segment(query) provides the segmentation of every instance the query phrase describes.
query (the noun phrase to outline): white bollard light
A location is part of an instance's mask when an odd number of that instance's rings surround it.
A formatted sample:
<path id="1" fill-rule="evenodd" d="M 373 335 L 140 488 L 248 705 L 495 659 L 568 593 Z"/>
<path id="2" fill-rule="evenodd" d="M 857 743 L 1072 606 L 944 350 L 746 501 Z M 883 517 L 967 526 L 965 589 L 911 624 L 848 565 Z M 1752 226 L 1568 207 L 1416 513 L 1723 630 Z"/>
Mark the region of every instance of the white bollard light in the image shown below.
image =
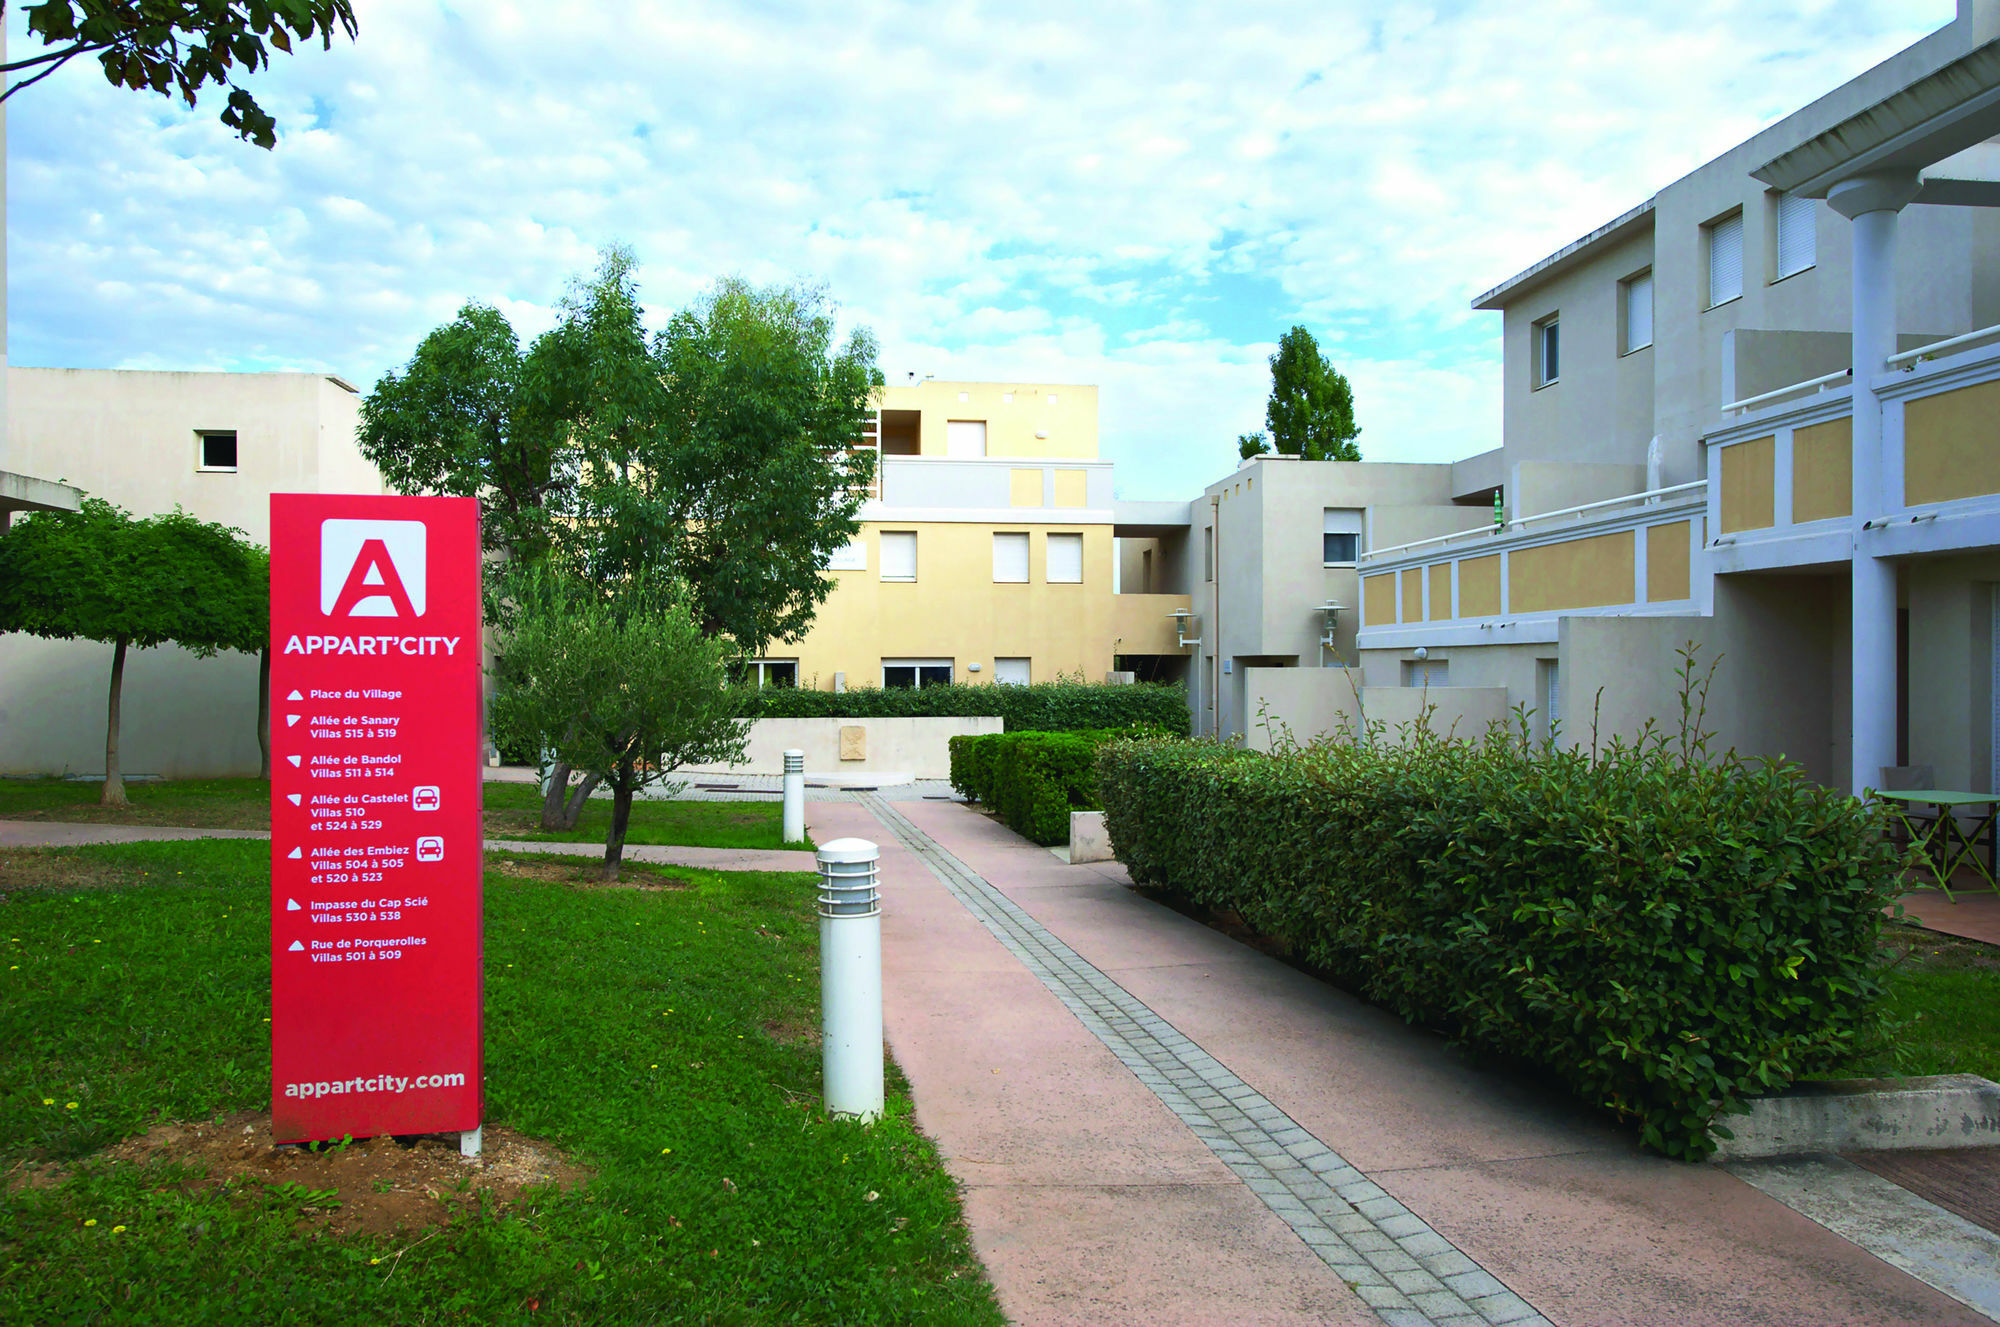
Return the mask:
<path id="1" fill-rule="evenodd" d="M 880 1116 L 884 1099 L 880 909 L 878 883 L 879 846 L 869 841 L 847 837 L 821 846 L 816 857 L 821 879 L 819 902 L 822 973 L 822 1029 L 824 1096 L 829 1114 L 872 1122 Z"/>
<path id="2" fill-rule="evenodd" d="M 783 752 L 782 811 L 783 840 L 788 843 L 799 842 L 805 838 L 804 801 L 805 797 L 804 752 L 799 749 L 790 749 Z"/>

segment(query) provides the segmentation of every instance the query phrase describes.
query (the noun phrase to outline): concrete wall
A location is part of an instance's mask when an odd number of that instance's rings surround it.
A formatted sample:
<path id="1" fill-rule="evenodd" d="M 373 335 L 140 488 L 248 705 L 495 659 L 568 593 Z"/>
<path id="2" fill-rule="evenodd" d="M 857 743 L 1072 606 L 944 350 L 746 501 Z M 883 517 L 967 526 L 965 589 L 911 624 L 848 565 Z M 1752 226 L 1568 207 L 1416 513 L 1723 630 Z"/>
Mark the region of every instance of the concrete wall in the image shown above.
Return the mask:
<path id="1" fill-rule="evenodd" d="M 947 455 L 948 422 L 979 420 L 987 424 L 987 455 L 995 457 L 1094 458 L 1098 455 L 1098 388 L 1089 385 L 924 381 L 913 384 L 892 384 L 877 391 L 880 410 L 914 410 L 920 413 L 920 444 L 923 457 Z"/>
<path id="2" fill-rule="evenodd" d="M 1995 736 L 1993 594 L 2000 577 L 2000 553 L 1912 562 L 1903 570 L 1903 601 L 1909 613 L 1908 762 L 1931 765 L 1938 788 L 1992 792 Z"/>
<path id="3" fill-rule="evenodd" d="M 1442 687 L 1365 687 L 1362 691 L 1363 718 L 1369 729 L 1379 731 L 1383 740 L 1397 742 L 1421 721 L 1435 734 L 1476 741 L 1485 736 L 1494 725 L 1508 722 L 1509 695 L 1503 687 L 1471 687 L 1455 684 Z"/>
<path id="4" fill-rule="evenodd" d="M 799 749 L 805 753 L 805 767 L 810 775 L 907 775 L 913 778 L 941 779 L 949 776 L 949 741 L 953 736 L 994 734 L 1003 731 L 1003 720 L 997 716 L 964 716 L 960 717 L 760 719 L 753 721 L 745 761 L 737 765 L 693 767 L 694 771 L 745 774 L 782 774 L 784 750 Z M 843 730 L 860 729 L 863 759 L 843 758 Z"/>
<path id="5" fill-rule="evenodd" d="M 1982 1 L 1959 19 L 1658 191 L 1650 213 L 1540 263 L 1503 288 L 1504 418 L 1507 461 L 1565 459 L 1643 466 L 1648 438 L 1662 436 L 1665 484 L 1703 478 L 1699 435 L 1718 421 L 1720 404 L 1780 384 L 1771 381 L 1845 356 L 1828 342 L 1773 340 L 1769 333 L 1846 334 L 1850 331 L 1850 224 L 1823 203 L 1816 205 L 1816 264 L 1782 279 L 1775 268 L 1775 197 L 1748 172 L 1968 50 L 1988 32 L 1992 15 Z M 2000 223 L 1989 208 L 1913 207 L 1901 214 L 1897 323 L 1917 342 L 2000 322 Z M 1742 298 L 1709 308 L 1703 226 L 1739 209 L 1744 221 Z M 1650 265 L 1654 281 L 1653 348 L 1621 355 L 1617 317 L 1618 283 Z M 1539 388 L 1533 378 L 1532 327 L 1554 313 L 1563 327 L 1560 382 Z"/>
<path id="6" fill-rule="evenodd" d="M 199 518 L 238 527 L 258 544 L 268 544 L 268 498 L 273 491 L 383 492 L 382 481 L 355 444 L 359 396 L 321 374 L 165 373 L 161 372 L 9 368 L 8 449 L 25 472 L 68 481 L 141 517 L 181 507 Z M 186 777 L 256 774 L 260 762 L 255 730 L 257 663 L 253 656 L 224 654 L 205 661 L 170 647 L 128 653 L 121 730 L 121 764 L 126 773 Z M 0 774 L 102 774 L 111 646 L 0 635 Z M 237 432 L 239 464 L 234 474 L 198 470 L 196 429 Z"/>

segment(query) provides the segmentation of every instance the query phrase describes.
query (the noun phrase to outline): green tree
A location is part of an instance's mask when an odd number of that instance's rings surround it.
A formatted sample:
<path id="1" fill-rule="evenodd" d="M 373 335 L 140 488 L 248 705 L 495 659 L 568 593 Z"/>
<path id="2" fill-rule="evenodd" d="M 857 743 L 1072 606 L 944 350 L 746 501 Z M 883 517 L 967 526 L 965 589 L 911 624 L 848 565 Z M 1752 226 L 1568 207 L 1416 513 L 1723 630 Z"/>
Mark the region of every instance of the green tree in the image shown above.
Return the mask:
<path id="1" fill-rule="evenodd" d="M 1348 380 L 1325 360 L 1311 332 L 1297 324 L 1281 337 L 1278 351 L 1270 360 L 1272 388 L 1266 411 L 1266 423 L 1277 452 L 1314 460 L 1359 461 L 1361 457 L 1356 440 L 1360 431 L 1354 421 L 1353 394 Z"/>
<path id="2" fill-rule="evenodd" d="M 0 542 L 0 631 L 16 631 L 54 639 L 87 639 L 113 644 L 106 731 L 106 772 L 100 800 L 113 806 L 126 803 L 119 756 L 123 672 L 128 648 L 177 644 L 203 658 L 223 649 L 254 648 L 255 596 L 249 588 L 260 568 L 240 531 L 198 520 L 182 512 L 136 520 L 108 502 L 87 498 L 78 512 L 38 513 L 20 521 Z"/>
<path id="3" fill-rule="evenodd" d="M 0 65 L 0 73 L 19 75 L 37 71 L 9 85 L 0 96 L 3 101 L 80 56 L 95 56 L 107 80 L 114 86 L 180 96 L 191 109 L 208 83 L 230 88 L 220 120 L 240 137 L 268 149 L 275 145 L 276 121 L 237 80 L 268 65 L 272 48 L 289 54 L 294 37 L 307 42 L 317 36 L 328 50 L 338 26 L 351 41 L 358 31 L 350 0 L 47 0 L 26 5 L 28 30 L 49 48 L 40 54 Z"/>
<path id="4" fill-rule="evenodd" d="M 1246 460 L 1258 455 L 1269 454 L 1271 448 L 1266 435 L 1261 432 L 1240 434 L 1238 439 L 1239 457 Z"/>
<path id="5" fill-rule="evenodd" d="M 545 565 L 516 574 L 510 591 L 518 608 L 503 643 L 506 690 L 493 702 L 492 723 L 496 735 L 553 752 L 563 764 L 609 786 L 614 800 L 604 859 L 604 879 L 618 880 L 633 797 L 641 788 L 662 783 L 684 765 L 741 761 L 748 732 L 741 695 L 725 685 L 731 646 L 703 631 L 687 606 L 685 593 L 642 575 L 605 590 Z"/>

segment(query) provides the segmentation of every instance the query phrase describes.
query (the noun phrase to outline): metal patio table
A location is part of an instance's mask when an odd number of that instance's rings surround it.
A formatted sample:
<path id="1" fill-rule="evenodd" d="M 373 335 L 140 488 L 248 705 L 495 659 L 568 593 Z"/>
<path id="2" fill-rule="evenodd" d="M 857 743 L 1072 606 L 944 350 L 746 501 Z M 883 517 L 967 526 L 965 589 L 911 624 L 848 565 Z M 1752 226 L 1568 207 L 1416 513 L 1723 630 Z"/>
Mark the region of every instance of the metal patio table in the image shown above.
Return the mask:
<path id="1" fill-rule="evenodd" d="M 2000 794 L 1937 790 L 1876 790 L 1875 798 L 1892 804 L 1890 809 L 1910 835 L 1910 841 L 1920 846 L 1940 890 L 1951 900 L 1950 878 L 1960 866 L 1970 864 L 1990 888 L 2000 890 L 1996 880 L 1996 847 L 2000 847 L 2000 835 L 1996 835 L 1996 820 L 2000 820 Z M 1961 825 L 1955 813 L 1959 808 L 1980 807 L 1985 812 L 1969 833 Z M 1928 805 L 1936 810 L 1936 817 L 1927 825 L 1910 817 L 1911 808 Z M 1983 860 L 1977 850 L 1983 837 L 1987 850 Z"/>

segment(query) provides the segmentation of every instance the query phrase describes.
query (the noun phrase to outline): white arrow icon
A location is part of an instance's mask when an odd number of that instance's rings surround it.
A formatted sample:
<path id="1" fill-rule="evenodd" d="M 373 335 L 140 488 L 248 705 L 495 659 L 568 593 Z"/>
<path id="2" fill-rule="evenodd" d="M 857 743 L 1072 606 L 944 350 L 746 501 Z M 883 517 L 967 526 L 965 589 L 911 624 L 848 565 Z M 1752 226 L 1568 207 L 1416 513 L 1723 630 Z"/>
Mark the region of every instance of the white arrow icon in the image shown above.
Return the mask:
<path id="1" fill-rule="evenodd" d="M 298 690 L 293 689 L 286 698 L 289 701 L 299 701 L 303 699 L 302 695 Z"/>
<path id="2" fill-rule="evenodd" d="M 302 805 L 302 794 L 293 793 L 286 796 L 288 800 L 294 807 Z"/>
<path id="3" fill-rule="evenodd" d="M 302 856 L 302 848 L 295 846 L 287 856 L 287 860 L 299 860 Z"/>
<path id="4" fill-rule="evenodd" d="M 297 911 L 301 910 L 301 906 L 295 899 L 287 898 L 286 911 Z"/>
<path id="5" fill-rule="evenodd" d="M 304 947 L 301 942 L 295 940 L 288 948 L 288 952 L 299 952 L 303 951 Z"/>
<path id="6" fill-rule="evenodd" d="M 301 766 L 302 756 L 294 754 L 287 757 L 288 761 L 293 767 L 297 768 Z"/>
<path id="7" fill-rule="evenodd" d="M 287 714 L 286 719 L 288 728 L 296 725 L 300 720 L 302 716 L 295 714 Z"/>

